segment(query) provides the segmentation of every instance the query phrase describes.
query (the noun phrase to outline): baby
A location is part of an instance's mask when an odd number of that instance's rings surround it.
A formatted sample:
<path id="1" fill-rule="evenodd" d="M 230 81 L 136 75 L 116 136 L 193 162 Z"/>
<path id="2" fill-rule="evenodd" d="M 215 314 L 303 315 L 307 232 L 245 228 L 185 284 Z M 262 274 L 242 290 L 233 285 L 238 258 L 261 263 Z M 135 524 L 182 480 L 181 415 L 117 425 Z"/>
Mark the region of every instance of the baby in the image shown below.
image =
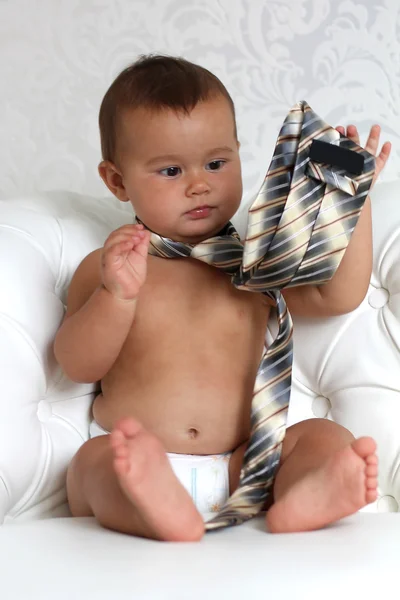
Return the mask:
<path id="1" fill-rule="evenodd" d="M 130 202 L 142 224 L 127 224 L 112 232 L 103 246 L 85 257 L 71 281 L 65 318 L 55 340 L 55 355 L 68 377 L 77 382 L 101 382 L 102 393 L 95 398 L 89 439 L 71 461 L 67 477 L 68 502 L 73 516 L 95 516 L 103 526 L 128 534 L 162 540 L 199 541 L 204 533 L 203 512 L 216 512 L 238 485 L 242 459 L 249 439 L 251 402 L 255 378 L 263 347 L 270 306 L 264 295 L 236 290 L 228 275 L 207 264 L 190 258 L 169 260 L 148 254 L 150 230 L 173 240 L 196 243 L 216 235 L 238 210 L 242 196 L 242 178 L 233 102 L 222 82 L 207 70 L 182 59 L 150 55 L 139 60 L 119 74 L 103 98 L 99 117 L 103 159 L 98 170 L 105 184 L 121 202 Z M 367 436 L 356 440 L 348 430 L 328 420 L 313 419 L 288 427 L 266 519 L 269 532 L 291 532 L 317 529 L 353 513 L 377 498 L 377 462 L 375 441 Z M 370 202 L 368 198 L 341 264 L 331 281 L 323 286 L 303 286 L 282 291 L 292 315 L 318 317 L 341 314 L 355 309 L 365 296 L 371 273 L 372 255 Z M 365 148 L 376 156 L 380 137 L 379 126 L 372 128 Z M 390 155 L 390 143 L 385 143 L 376 159 L 376 177 Z M 337 129 L 359 144 L 357 128 Z"/>

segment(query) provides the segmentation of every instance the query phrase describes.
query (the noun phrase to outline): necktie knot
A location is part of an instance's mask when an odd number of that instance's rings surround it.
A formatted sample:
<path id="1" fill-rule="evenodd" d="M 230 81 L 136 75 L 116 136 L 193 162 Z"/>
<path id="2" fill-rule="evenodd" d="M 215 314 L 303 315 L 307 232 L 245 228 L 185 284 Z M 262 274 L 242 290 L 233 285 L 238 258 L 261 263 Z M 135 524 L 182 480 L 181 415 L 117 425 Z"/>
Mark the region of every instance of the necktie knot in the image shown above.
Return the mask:
<path id="1" fill-rule="evenodd" d="M 231 275 L 239 276 L 243 253 L 243 244 L 238 233 L 232 223 L 228 222 L 224 227 L 217 235 L 196 244 L 191 244 L 170 239 L 164 237 L 152 232 L 150 240 L 149 253 L 155 256 L 166 258 L 191 258 L 199 260 L 212 266 L 218 268 Z M 136 217 L 136 222 L 146 226 L 140 219 Z"/>
<path id="2" fill-rule="evenodd" d="M 240 240 L 239 236 L 234 229 L 232 224 L 229 224 L 231 233 L 217 236 L 196 244 L 191 251 L 191 257 L 199 260 L 224 271 L 227 274 L 239 276 L 242 262 L 243 252 L 243 244 Z M 235 231 L 236 235 L 232 235 L 232 228 Z"/>

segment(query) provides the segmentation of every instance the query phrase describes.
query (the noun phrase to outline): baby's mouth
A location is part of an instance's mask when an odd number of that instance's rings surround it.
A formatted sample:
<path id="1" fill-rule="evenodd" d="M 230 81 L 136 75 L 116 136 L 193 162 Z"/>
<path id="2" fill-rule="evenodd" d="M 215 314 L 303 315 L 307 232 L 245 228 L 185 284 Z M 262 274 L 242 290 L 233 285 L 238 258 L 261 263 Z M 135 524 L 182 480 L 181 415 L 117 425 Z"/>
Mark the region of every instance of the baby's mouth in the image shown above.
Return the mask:
<path id="1" fill-rule="evenodd" d="M 199 219 L 208 217 L 211 213 L 212 209 L 212 207 L 208 205 L 203 205 L 195 208 L 191 210 L 186 213 L 185 214 L 194 219 Z"/>

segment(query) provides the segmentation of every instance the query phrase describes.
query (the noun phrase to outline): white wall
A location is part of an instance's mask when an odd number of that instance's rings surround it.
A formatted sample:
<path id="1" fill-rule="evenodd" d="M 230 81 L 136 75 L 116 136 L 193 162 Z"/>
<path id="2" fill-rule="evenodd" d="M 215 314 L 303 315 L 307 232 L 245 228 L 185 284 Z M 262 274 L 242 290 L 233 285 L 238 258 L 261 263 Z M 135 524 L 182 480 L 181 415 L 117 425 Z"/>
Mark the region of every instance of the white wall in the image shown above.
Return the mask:
<path id="1" fill-rule="evenodd" d="M 297 100 L 306 99 L 315 111 L 332 125 L 356 122 L 364 137 L 372 122 L 380 122 L 385 137 L 394 143 L 394 153 L 384 176 L 386 180 L 398 178 L 400 173 L 400 0 L 0 0 L 0 196 L 34 190 L 67 189 L 85 193 L 107 195 L 97 173 L 97 165 L 100 159 L 97 117 L 100 101 L 108 86 L 120 70 L 142 53 L 155 52 L 181 55 L 214 71 L 228 87 L 236 103 L 246 195 L 256 191 L 268 166 L 279 127 L 288 110 Z"/>

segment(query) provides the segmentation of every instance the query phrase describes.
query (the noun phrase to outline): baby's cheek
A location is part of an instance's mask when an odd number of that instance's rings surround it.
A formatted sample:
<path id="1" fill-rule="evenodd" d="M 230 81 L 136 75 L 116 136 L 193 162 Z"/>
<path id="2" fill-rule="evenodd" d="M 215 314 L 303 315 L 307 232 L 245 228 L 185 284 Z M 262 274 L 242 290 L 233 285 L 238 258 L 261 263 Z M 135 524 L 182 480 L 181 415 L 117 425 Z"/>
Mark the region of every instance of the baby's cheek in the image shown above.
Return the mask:
<path id="1" fill-rule="evenodd" d="M 240 200 L 242 196 L 243 188 L 242 179 L 240 171 L 235 171 L 232 176 L 229 180 L 228 184 L 230 189 L 231 195 L 234 196 Z"/>

